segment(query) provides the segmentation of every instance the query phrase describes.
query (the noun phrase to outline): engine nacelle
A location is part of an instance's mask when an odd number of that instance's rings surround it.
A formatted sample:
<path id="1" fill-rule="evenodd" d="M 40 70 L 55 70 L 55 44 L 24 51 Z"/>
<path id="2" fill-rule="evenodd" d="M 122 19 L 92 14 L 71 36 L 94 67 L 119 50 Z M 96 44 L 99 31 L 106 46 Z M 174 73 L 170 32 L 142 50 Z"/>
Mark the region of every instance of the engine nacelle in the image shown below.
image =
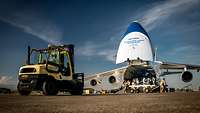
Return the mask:
<path id="1" fill-rule="evenodd" d="M 183 73 L 181 77 L 184 83 L 185 82 L 190 82 L 193 78 L 193 76 L 191 72 L 187 71 L 183 72 Z"/>
<path id="2" fill-rule="evenodd" d="M 110 84 L 116 83 L 116 79 L 115 76 L 110 76 L 108 80 L 110 82 L 108 83 L 112 83 Z"/>
<path id="3" fill-rule="evenodd" d="M 90 81 L 90 85 L 92 86 L 96 86 L 97 84 L 97 80 L 93 79 Z"/>

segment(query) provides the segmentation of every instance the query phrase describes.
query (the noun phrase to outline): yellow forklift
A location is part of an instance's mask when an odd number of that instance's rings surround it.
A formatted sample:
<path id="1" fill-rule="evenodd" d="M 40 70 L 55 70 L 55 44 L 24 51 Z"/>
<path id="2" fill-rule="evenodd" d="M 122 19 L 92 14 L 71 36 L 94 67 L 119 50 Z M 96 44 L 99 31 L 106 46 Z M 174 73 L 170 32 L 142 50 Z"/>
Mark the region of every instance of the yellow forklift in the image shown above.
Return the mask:
<path id="1" fill-rule="evenodd" d="M 52 45 L 48 45 L 48 48 L 40 49 L 31 49 L 29 45 L 28 48 L 28 54 L 27 63 L 21 67 L 20 67 L 19 71 L 19 75 L 18 77 L 19 81 L 17 86 L 18 92 L 22 95 L 28 95 L 33 91 L 42 91 L 44 95 L 57 95 L 59 91 L 62 91 L 69 92 L 73 95 L 82 95 L 83 91 L 84 83 L 84 73 L 74 73 L 74 45 L 70 44 L 68 45 L 64 45 L 58 46 Z"/>

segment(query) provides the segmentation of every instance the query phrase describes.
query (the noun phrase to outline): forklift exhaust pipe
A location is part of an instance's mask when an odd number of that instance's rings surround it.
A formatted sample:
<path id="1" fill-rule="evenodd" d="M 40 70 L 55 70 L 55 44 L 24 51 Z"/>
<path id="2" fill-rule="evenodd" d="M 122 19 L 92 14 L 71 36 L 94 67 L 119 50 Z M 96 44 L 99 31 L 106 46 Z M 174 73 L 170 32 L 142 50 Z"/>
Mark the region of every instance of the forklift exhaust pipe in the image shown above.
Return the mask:
<path id="1" fill-rule="evenodd" d="M 27 58 L 28 56 L 27 61 L 27 65 L 31 64 L 30 63 L 30 59 L 31 49 L 29 45 L 28 48 L 28 53 Z"/>

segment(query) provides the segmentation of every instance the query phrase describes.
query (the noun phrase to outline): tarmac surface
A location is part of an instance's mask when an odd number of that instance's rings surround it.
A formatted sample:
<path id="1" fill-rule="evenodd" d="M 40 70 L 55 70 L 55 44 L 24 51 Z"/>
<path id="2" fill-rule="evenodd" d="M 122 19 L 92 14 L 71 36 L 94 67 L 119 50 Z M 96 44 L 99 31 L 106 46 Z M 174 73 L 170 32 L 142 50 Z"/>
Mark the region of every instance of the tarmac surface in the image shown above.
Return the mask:
<path id="1" fill-rule="evenodd" d="M 8 95 L 0 95 L 0 113 L 200 113 L 200 92 L 192 92 L 188 93 L 184 92 L 179 92 L 177 93 L 169 93 L 161 94 L 157 93 L 147 94 L 139 94 L 119 95 L 115 95 L 93 96 L 65 96 L 61 95 L 61 96 L 30 96 Z"/>

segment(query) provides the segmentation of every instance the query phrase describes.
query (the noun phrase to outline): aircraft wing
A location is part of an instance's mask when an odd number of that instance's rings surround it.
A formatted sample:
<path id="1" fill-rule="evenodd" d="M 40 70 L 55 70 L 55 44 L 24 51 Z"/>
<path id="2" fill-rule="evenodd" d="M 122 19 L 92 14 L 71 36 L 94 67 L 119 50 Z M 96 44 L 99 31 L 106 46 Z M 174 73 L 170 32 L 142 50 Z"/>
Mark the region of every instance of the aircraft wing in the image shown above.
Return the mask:
<path id="1" fill-rule="evenodd" d="M 116 71 L 113 70 L 111 70 L 109 71 L 96 74 L 86 77 L 85 78 L 86 81 L 92 79 L 100 77 L 103 77 L 111 75 Z"/>
<path id="2" fill-rule="evenodd" d="M 87 77 L 85 77 L 86 82 L 88 80 L 89 80 L 100 77 L 107 77 L 115 74 L 116 71 L 124 70 L 128 67 L 127 66 L 123 66 L 125 67 L 118 68 L 111 70 L 99 73 L 91 75 Z"/>
<path id="3" fill-rule="evenodd" d="M 199 72 L 200 68 L 200 65 L 196 65 L 186 64 L 172 63 L 166 62 L 162 62 L 160 66 L 160 69 L 187 69 L 198 70 Z"/>

